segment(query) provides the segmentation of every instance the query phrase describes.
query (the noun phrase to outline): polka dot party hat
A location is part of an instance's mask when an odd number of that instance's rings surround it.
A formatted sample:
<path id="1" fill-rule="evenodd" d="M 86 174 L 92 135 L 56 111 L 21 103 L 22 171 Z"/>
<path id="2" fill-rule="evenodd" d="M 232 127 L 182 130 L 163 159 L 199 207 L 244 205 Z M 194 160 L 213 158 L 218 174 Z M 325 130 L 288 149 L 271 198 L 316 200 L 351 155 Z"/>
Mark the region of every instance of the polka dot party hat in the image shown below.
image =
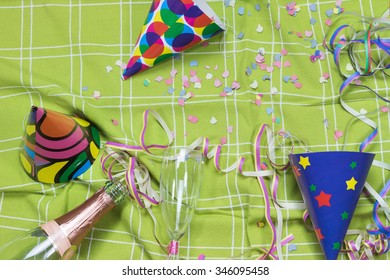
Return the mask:
<path id="1" fill-rule="evenodd" d="M 224 30 L 224 25 L 215 13 L 204 0 L 153 0 L 151 7 L 136 43 L 129 61 L 126 68 L 123 73 L 122 78 L 126 79 L 137 73 L 145 70 L 172 56 L 196 45 L 216 35 Z"/>

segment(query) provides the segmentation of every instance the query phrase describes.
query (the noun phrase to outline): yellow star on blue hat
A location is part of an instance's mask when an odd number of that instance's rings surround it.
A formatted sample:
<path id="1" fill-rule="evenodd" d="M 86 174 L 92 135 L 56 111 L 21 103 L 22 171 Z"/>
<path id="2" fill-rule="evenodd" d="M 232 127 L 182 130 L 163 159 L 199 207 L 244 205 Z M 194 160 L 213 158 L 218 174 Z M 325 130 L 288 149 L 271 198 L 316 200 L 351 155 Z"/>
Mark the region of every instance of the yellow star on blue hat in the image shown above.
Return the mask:
<path id="1" fill-rule="evenodd" d="M 305 170 L 307 166 L 310 166 L 309 157 L 304 157 L 300 156 L 300 160 L 299 163 Z"/>

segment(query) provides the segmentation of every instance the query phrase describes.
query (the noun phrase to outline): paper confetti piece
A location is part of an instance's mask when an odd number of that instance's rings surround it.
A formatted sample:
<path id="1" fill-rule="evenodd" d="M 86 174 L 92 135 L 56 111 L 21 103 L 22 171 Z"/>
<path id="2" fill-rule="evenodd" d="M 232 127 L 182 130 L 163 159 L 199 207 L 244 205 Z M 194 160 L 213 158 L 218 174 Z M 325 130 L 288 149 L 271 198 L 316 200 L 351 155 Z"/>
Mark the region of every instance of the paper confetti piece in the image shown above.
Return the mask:
<path id="1" fill-rule="evenodd" d="M 278 89 L 276 87 L 272 87 L 270 90 L 270 91 L 272 95 L 276 95 L 278 93 Z"/>
<path id="2" fill-rule="evenodd" d="M 311 12 L 316 12 L 317 11 L 317 7 L 316 4 L 311 4 L 310 3 L 309 8 Z"/>
<path id="3" fill-rule="evenodd" d="M 96 90 L 94 90 L 93 95 L 93 99 L 94 97 L 97 101 L 101 96 L 101 95 L 100 91 Z"/>
<path id="4" fill-rule="evenodd" d="M 261 8 L 260 4 L 256 4 L 255 7 L 256 11 L 260 11 L 261 9 Z"/>
<path id="5" fill-rule="evenodd" d="M 190 83 L 188 81 L 184 81 L 183 84 L 183 85 L 185 88 L 189 88 L 190 87 Z"/>
<path id="6" fill-rule="evenodd" d="M 306 37 L 310 38 L 311 36 L 312 38 L 313 32 L 310 30 L 306 30 L 304 33 Z"/>
<path id="7" fill-rule="evenodd" d="M 193 77 L 197 75 L 197 71 L 194 70 L 190 70 L 190 76 Z"/>
<path id="8" fill-rule="evenodd" d="M 290 76 L 283 76 L 283 81 L 286 83 L 288 83 L 290 79 Z"/>
<path id="9" fill-rule="evenodd" d="M 225 70 L 222 74 L 221 76 L 224 78 L 225 78 L 229 77 L 230 73 L 228 70 Z"/>
<path id="10" fill-rule="evenodd" d="M 268 80 L 270 80 L 270 76 L 268 75 L 263 75 L 262 79 L 263 81 Z"/>
<path id="11" fill-rule="evenodd" d="M 228 94 L 224 91 L 222 91 L 219 95 L 222 97 L 226 97 L 227 95 Z"/>
<path id="12" fill-rule="evenodd" d="M 217 78 L 214 82 L 214 86 L 218 88 L 218 87 L 222 86 L 222 82 L 218 79 Z"/>
<path id="13" fill-rule="evenodd" d="M 274 67 L 272 66 L 267 66 L 266 69 L 267 72 L 270 73 L 274 71 Z"/>
<path id="14" fill-rule="evenodd" d="M 124 70 L 125 68 L 126 70 L 127 64 L 122 62 L 121 60 L 117 60 L 115 64 L 116 65 L 120 67 L 120 68 Z"/>
<path id="15" fill-rule="evenodd" d="M 281 61 L 275 61 L 273 65 L 279 69 L 281 68 Z"/>
<path id="16" fill-rule="evenodd" d="M 331 17 L 333 14 L 333 10 L 332 9 L 328 9 L 327 11 L 326 9 L 326 13 L 327 17 Z"/>
<path id="17" fill-rule="evenodd" d="M 233 133 L 233 126 L 230 125 L 230 127 L 229 125 L 227 129 L 228 133 L 231 133 L 229 134 Z"/>
<path id="18" fill-rule="evenodd" d="M 252 73 L 252 68 L 251 67 L 247 67 L 245 72 L 246 72 L 247 75 L 251 75 Z"/>
<path id="19" fill-rule="evenodd" d="M 210 124 L 215 125 L 217 123 L 217 119 L 213 116 L 212 117 L 210 120 Z"/>
<path id="20" fill-rule="evenodd" d="M 251 88 L 255 90 L 256 88 L 257 90 L 258 84 L 258 83 L 255 79 L 250 85 Z"/>
<path id="21" fill-rule="evenodd" d="M 239 32 L 238 36 L 237 34 L 237 39 L 241 40 L 244 36 L 244 33 L 243 32 Z"/>
<path id="22" fill-rule="evenodd" d="M 329 126 L 329 122 L 328 119 L 324 119 L 323 123 L 324 123 L 325 126 L 328 130 Z"/>
<path id="23" fill-rule="evenodd" d="M 257 68 L 257 64 L 256 63 L 252 63 L 251 67 L 252 67 L 253 70 L 256 70 Z"/>
<path id="24" fill-rule="evenodd" d="M 256 55 L 255 60 L 258 64 L 263 63 L 265 60 L 263 55 L 259 53 L 259 54 Z"/>
<path id="25" fill-rule="evenodd" d="M 262 33 L 264 29 L 263 26 L 262 27 L 259 23 L 256 29 L 256 30 L 258 33 Z"/>
<path id="26" fill-rule="evenodd" d="M 317 22 L 315 18 L 311 18 L 310 21 L 311 25 L 313 25 Z"/>
<path id="27" fill-rule="evenodd" d="M 220 139 L 220 143 L 221 145 L 225 145 L 227 142 L 227 141 L 226 137 L 221 137 Z"/>
<path id="28" fill-rule="evenodd" d="M 331 26 L 332 24 L 332 20 L 331 19 L 327 19 L 326 18 L 325 23 L 327 26 Z"/>
<path id="29" fill-rule="evenodd" d="M 224 92 L 229 93 L 233 92 L 232 91 L 232 88 L 230 87 L 225 87 L 224 90 Z"/>
<path id="30" fill-rule="evenodd" d="M 211 73 L 207 73 L 206 75 L 206 79 L 209 80 L 210 80 L 214 77 L 213 76 Z"/>
<path id="31" fill-rule="evenodd" d="M 281 26 L 280 23 L 281 22 L 277 22 L 275 23 L 275 27 L 278 31 L 279 30 Z"/>
<path id="32" fill-rule="evenodd" d="M 290 77 L 292 81 L 292 82 L 296 82 L 298 80 L 298 76 L 294 74 L 290 76 Z"/>
<path id="33" fill-rule="evenodd" d="M 111 121 L 114 126 L 118 126 L 119 122 L 119 121 L 115 119 L 111 119 Z"/>
<path id="34" fill-rule="evenodd" d="M 169 87 L 167 92 L 169 93 L 167 94 L 173 94 L 174 92 L 174 88 L 173 87 Z"/>
<path id="35" fill-rule="evenodd" d="M 170 72 L 170 76 L 173 78 L 177 75 L 178 71 L 176 69 L 172 69 Z"/>
<path id="36" fill-rule="evenodd" d="M 146 87 L 148 87 L 150 84 L 150 80 L 146 79 L 143 81 L 143 85 Z"/>
<path id="37" fill-rule="evenodd" d="M 291 67 L 291 62 L 288 60 L 286 60 L 283 64 L 283 65 L 285 68 L 290 67 Z"/>
<path id="38" fill-rule="evenodd" d="M 198 61 L 196 60 L 192 60 L 190 63 L 190 67 L 197 67 L 198 65 Z"/>
<path id="39" fill-rule="evenodd" d="M 311 41 L 310 39 L 311 47 L 312 48 L 316 48 L 317 44 L 317 41 L 313 39 Z"/>
<path id="40" fill-rule="evenodd" d="M 237 11 L 238 11 L 238 13 L 240 16 L 244 15 L 245 11 L 245 8 L 243 7 L 239 7 Z"/>
<path id="41" fill-rule="evenodd" d="M 179 91 L 181 92 L 178 94 L 182 97 L 186 95 L 186 91 L 187 90 L 183 89 Z"/>
<path id="42" fill-rule="evenodd" d="M 297 89 L 301 89 L 303 85 L 301 85 L 303 84 L 297 81 L 294 83 L 294 85 Z"/>
<path id="43" fill-rule="evenodd" d="M 235 89 L 236 90 L 240 88 L 240 83 L 236 81 L 235 80 L 232 84 L 232 89 Z"/>
<path id="44" fill-rule="evenodd" d="M 155 81 L 160 82 L 164 79 L 162 76 L 157 76 L 155 79 Z"/>
<path id="45" fill-rule="evenodd" d="M 284 56 L 285 56 L 289 53 L 288 52 L 284 47 L 281 51 L 281 55 Z"/>
<path id="46" fill-rule="evenodd" d="M 166 86 L 167 85 L 171 85 L 173 83 L 173 79 L 171 78 L 167 79 L 165 81 Z"/>
<path id="47" fill-rule="evenodd" d="M 326 78 L 322 77 L 321 77 L 320 76 L 319 81 L 321 84 L 329 82 L 328 81 Z"/>
<path id="48" fill-rule="evenodd" d="M 274 59 L 276 61 L 280 61 L 281 59 L 281 54 L 275 54 Z"/>
<path id="49" fill-rule="evenodd" d="M 326 72 L 324 74 L 323 72 L 323 76 L 325 79 L 329 79 L 330 78 L 330 74 Z"/>
<path id="50" fill-rule="evenodd" d="M 82 89 L 84 91 L 86 91 L 90 88 L 87 86 L 83 86 Z"/>
<path id="51" fill-rule="evenodd" d="M 178 105 L 183 106 L 185 106 L 185 99 L 183 98 L 179 98 L 178 101 Z"/>
<path id="52" fill-rule="evenodd" d="M 196 116 L 190 115 L 188 117 L 188 121 L 194 124 L 198 122 L 199 120 Z"/>
<path id="53" fill-rule="evenodd" d="M 302 32 L 296 32 L 296 36 L 300 38 L 303 38 Z"/>
<path id="54" fill-rule="evenodd" d="M 259 48 L 258 49 L 258 53 L 262 56 L 264 56 L 266 53 L 265 48 L 261 47 Z"/>
<path id="55" fill-rule="evenodd" d="M 202 87 L 200 82 L 195 82 L 194 84 L 194 88 L 199 89 Z"/>
<path id="56" fill-rule="evenodd" d="M 271 115 L 273 113 L 273 109 L 271 107 L 267 107 L 269 108 L 266 108 L 266 111 L 267 115 Z"/>
<path id="57" fill-rule="evenodd" d="M 288 246 L 288 250 L 289 252 L 296 251 L 297 250 L 297 246 L 294 244 L 289 244 Z"/>
<path id="58" fill-rule="evenodd" d="M 385 113 L 389 112 L 389 107 L 385 106 L 381 106 L 380 109 L 381 112 Z"/>
<path id="59" fill-rule="evenodd" d="M 334 133 L 334 137 L 335 141 L 336 141 L 343 136 L 343 132 L 339 130 L 336 130 Z"/>
<path id="60" fill-rule="evenodd" d="M 110 66 L 106 66 L 105 68 L 107 73 L 109 73 L 114 69 Z"/>

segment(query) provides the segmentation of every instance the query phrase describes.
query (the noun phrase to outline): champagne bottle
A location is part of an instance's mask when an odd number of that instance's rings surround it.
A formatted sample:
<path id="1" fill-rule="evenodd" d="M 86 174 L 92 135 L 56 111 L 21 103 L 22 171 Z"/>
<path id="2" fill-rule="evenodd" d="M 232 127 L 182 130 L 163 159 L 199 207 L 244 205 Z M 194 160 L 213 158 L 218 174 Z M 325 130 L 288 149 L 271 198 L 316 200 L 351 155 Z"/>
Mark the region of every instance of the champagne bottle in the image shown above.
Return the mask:
<path id="1" fill-rule="evenodd" d="M 103 187 L 83 203 L 64 215 L 39 226 L 0 247 L 0 259 L 17 260 L 30 260 L 71 259 L 82 241 L 95 224 L 112 209 L 117 205 L 121 203 L 125 197 L 129 195 L 127 188 L 117 181 L 108 181 Z"/>

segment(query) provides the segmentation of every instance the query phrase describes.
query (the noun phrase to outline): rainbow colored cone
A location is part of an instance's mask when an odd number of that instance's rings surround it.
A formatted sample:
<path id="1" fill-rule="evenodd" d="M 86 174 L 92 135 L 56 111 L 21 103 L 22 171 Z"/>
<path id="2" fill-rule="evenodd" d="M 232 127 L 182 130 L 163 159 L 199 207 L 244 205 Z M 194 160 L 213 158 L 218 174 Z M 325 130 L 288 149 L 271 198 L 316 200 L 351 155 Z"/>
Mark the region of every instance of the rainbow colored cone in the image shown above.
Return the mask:
<path id="1" fill-rule="evenodd" d="M 139 72 L 143 71 L 168 58 L 208 39 L 223 31 L 224 27 L 221 21 L 204 0 L 153 0 L 151 7 L 136 43 L 132 54 L 126 68 L 123 73 L 122 78 L 126 79 Z"/>
<path id="2" fill-rule="evenodd" d="M 297 181 L 308 210 L 312 224 L 325 256 L 329 260 L 336 260 L 341 248 L 365 182 L 375 154 L 359 152 L 314 152 L 316 153 L 291 154 L 290 158 L 295 177 Z"/>
<path id="3" fill-rule="evenodd" d="M 20 155 L 22 166 L 30 177 L 37 181 L 45 183 L 61 183 L 69 181 L 76 178 L 88 170 L 98 155 L 100 146 L 100 138 L 97 129 L 88 121 L 75 117 L 70 116 L 57 112 L 33 106 L 31 110 L 25 131 L 25 135 Z"/>

